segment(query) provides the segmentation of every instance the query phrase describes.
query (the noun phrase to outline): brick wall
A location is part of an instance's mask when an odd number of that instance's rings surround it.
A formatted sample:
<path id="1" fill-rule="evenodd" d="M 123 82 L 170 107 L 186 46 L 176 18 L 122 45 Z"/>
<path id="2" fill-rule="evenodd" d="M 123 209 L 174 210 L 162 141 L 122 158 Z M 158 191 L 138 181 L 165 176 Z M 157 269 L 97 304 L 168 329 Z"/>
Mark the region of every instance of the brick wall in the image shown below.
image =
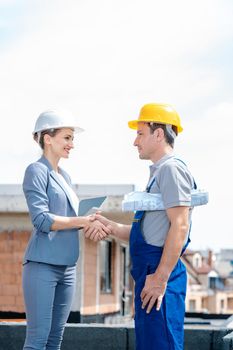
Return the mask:
<path id="1" fill-rule="evenodd" d="M 30 235 L 30 231 L 23 231 L 19 232 L 15 231 L 4 231 L 0 233 L 0 311 L 7 312 L 7 311 L 16 312 L 24 312 L 24 305 L 22 293 L 22 262 L 25 249 Z"/>

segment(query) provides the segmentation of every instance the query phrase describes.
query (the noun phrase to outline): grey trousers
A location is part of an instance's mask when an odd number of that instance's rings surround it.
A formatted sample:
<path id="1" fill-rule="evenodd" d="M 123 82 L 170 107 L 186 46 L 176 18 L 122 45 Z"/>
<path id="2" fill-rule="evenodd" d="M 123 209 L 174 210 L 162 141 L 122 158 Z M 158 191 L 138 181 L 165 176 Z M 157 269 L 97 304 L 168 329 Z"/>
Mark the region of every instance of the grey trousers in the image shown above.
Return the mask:
<path id="1" fill-rule="evenodd" d="M 35 262 L 29 262 L 24 265 L 23 272 L 23 288 L 27 322 L 27 327 L 26 338 L 23 350 L 60 350 L 65 325 L 69 315 L 75 288 L 76 266 L 61 266 Z"/>

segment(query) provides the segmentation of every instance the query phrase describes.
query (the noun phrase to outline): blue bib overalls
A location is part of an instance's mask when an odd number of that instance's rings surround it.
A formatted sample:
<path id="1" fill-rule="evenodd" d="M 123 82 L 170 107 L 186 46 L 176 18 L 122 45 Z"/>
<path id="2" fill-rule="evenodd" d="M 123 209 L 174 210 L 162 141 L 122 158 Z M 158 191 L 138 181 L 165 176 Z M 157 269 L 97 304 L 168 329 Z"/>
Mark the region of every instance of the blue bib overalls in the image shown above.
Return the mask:
<path id="1" fill-rule="evenodd" d="M 142 309 L 142 304 L 140 296 L 142 290 L 145 284 L 146 276 L 155 272 L 159 264 L 163 252 L 163 248 L 148 244 L 144 239 L 141 229 L 141 222 L 144 215 L 145 211 L 137 211 L 134 218 L 130 235 L 130 250 L 132 265 L 131 273 L 135 283 L 135 322 L 136 344 L 136 350 L 183 350 L 184 333 L 183 329 L 185 310 L 185 301 L 187 277 L 186 276 L 186 269 L 181 260 L 178 261 L 168 281 L 166 292 L 164 296 L 160 310 L 158 312 L 154 306 L 148 315 L 146 309 Z M 188 241 L 182 251 L 184 251 L 190 240 Z M 153 182 L 147 190 L 149 192 Z"/>

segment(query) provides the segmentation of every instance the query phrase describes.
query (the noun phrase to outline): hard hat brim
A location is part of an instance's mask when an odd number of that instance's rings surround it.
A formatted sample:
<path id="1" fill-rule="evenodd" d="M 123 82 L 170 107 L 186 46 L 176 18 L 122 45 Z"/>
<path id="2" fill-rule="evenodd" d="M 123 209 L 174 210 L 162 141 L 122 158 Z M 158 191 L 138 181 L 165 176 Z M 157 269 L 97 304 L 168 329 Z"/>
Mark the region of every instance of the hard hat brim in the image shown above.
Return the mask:
<path id="1" fill-rule="evenodd" d="M 52 126 L 47 129 L 43 128 L 35 130 L 31 133 L 34 135 L 36 133 L 52 129 L 59 129 L 68 128 L 73 129 L 75 133 L 80 133 L 85 131 L 84 129 L 77 126 L 69 126 L 71 125 L 63 126 L 63 125 L 60 127 L 57 126 L 55 127 Z"/>
<path id="2" fill-rule="evenodd" d="M 151 123 L 149 122 L 157 123 L 153 120 L 149 119 L 144 119 L 142 120 L 133 120 L 128 122 L 128 127 L 132 129 L 137 130 L 138 128 L 138 123 Z M 178 133 L 182 132 L 183 130 L 184 129 L 180 126 L 176 126 L 177 128 Z M 161 124 L 163 123 L 159 122 L 157 122 Z"/>

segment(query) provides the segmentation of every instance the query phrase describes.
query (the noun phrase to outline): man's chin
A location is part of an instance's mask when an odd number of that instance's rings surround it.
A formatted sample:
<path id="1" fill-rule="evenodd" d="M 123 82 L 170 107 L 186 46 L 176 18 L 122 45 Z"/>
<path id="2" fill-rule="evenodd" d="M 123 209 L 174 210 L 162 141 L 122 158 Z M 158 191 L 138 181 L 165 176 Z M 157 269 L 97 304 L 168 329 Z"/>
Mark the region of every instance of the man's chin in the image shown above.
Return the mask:
<path id="1" fill-rule="evenodd" d="M 143 160 L 146 159 L 147 159 L 143 154 L 139 154 L 139 158 Z"/>
<path id="2" fill-rule="evenodd" d="M 139 153 L 139 159 L 144 160 L 150 160 L 150 156 L 149 158 L 147 155 Z"/>

